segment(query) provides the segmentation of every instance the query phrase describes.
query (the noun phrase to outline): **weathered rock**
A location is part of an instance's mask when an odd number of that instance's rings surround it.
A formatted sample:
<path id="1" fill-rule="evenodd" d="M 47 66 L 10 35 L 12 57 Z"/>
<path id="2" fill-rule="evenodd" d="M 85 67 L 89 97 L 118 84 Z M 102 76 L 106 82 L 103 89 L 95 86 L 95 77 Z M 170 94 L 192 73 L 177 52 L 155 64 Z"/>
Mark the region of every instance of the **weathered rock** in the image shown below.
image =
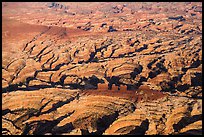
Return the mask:
<path id="1" fill-rule="evenodd" d="M 2 13 L 2 134 L 33 135 L 70 135 L 74 134 L 87 135 L 95 135 L 110 134 L 125 135 L 129 134 L 138 135 L 167 135 L 176 134 L 183 135 L 202 134 L 202 42 L 202 6 L 201 2 L 181 3 L 112 3 L 88 3 L 57 2 L 49 3 L 44 2 L 30 3 L 12 3 L 2 2 Z"/>

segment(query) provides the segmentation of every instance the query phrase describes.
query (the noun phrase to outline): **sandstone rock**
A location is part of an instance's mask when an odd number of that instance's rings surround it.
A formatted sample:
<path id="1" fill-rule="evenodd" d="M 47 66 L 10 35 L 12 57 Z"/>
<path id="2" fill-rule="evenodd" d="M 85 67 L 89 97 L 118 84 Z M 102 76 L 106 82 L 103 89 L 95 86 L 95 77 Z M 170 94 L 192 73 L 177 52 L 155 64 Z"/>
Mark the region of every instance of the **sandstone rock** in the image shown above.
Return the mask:
<path id="1" fill-rule="evenodd" d="M 131 3 L 127 2 L 121 3 L 106 2 L 102 3 L 87 3 L 60 2 L 48 3 L 44 2 L 30 3 L 12 3 L 2 2 L 2 13 L 2 135 L 71 135 L 75 134 L 86 135 L 97 135 L 110 134 L 125 135 L 129 134 L 138 135 L 172 135 L 176 134 L 183 135 L 202 134 L 202 85 L 202 35 L 202 6 L 201 2 L 181 3 Z"/>

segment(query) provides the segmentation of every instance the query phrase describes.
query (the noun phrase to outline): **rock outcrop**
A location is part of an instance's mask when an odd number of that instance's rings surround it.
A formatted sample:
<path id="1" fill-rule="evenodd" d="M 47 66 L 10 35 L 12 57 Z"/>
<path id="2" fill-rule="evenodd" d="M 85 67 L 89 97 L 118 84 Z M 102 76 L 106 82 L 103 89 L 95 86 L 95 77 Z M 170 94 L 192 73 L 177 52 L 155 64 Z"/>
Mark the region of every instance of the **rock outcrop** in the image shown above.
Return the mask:
<path id="1" fill-rule="evenodd" d="M 2 13 L 2 134 L 19 135 L 71 135 L 75 134 L 84 135 L 108 135 L 112 134 L 121 135 L 131 134 L 136 135 L 187 135 L 202 134 L 202 4 L 198 2 L 184 3 L 145 3 L 115 2 L 89 3 L 58 2 L 48 3 L 44 2 L 28 3 L 11 3 L 3 2 Z"/>

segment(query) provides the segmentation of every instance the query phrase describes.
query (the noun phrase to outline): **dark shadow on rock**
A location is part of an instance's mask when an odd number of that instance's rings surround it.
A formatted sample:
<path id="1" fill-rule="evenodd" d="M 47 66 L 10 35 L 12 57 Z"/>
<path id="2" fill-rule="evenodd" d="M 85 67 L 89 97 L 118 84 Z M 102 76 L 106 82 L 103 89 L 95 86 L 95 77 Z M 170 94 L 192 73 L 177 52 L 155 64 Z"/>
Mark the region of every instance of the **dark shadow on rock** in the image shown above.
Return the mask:
<path id="1" fill-rule="evenodd" d="M 185 21 L 186 19 L 182 16 L 178 16 L 176 17 L 169 17 L 168 19 L 180 21 Z"/>
<path id="2" fill-rule="evenodd" d="M 59 127 L 54 127 L 52 130 L 52 134 L 54 135 L 58 135 L 63 133 L 67 133 L 71 132 L 74 128 L 73 124 L 72 123 L 68 123 L 63 126 Z"/>
<path id="3" fill-rule="evenodd" d="M 109 26 L 109 28 L 108 32 L 113 32 L 118 31 L 112 27 L 114 26 Z"/>
<path id="4" fill-rule="evenodd" d="M 178 135 L 202 135 L 203 134 L 202 131 L 204 130 L 200 129 L 193 129 L 189 130 L 185 132 L 177 134 Z"/>
<path id="5" fill-rule="evenodd" d="M 98 119 L 96 123 L 97 129 L 97 130 L 94 134 L 98 135 L 102 135 L 105 131 L 116 119 L 119 115 L 118 112 L 116 112 L 109 115 L 106 115 L 101 118 Z"/>
<path id="6" fill-rule="evenodd" d="M 191 117 L 183 117 L 178 123 L 173 125 L 174 130 L 177 132 L 186 126 L 200 120 L 202 120 L 202 114 L 198 114 L 200 115 L 195 115 Z"/>
<path id="7" fill-rule="evenodd" d="M 135 77 L 142 72 L 143 67 L 140 65 L 139 67 L 134 69 L 134 71 L 130 73 L 131 78 L 133 79 L 137 78 Z"/>
<path id="8" fill-rule="evenodd" d="M 140 52 L 148 48 L 148 45 L 146 44 L 144 44 L 143 47 L 142 47 L 138 49 L 134 51 L 136 52 Z"/>
<path id="9" fill-rule="evenodd" d="M 148 129 L 149 127 L 149 123 L 148 119 L 147 119 L 143 121 L 139 127 L 137 127 L 129 133 L 127 134 L 130 135 L 145 135 L 145 133 Z"/>
<path id="10" fill-rule="evenodd" d="M 188 89 L 189 89 L 190 85 L 186 84 L 182 85 L 178 85 L 176 88 L 177 90 L 183 92 Z"/>
<path id="11" fill-rule="evenodd" d="M 194 75 L 196 76 L 191 79 L 192 86 L 202 86 L 202 73 L 195 73 Z"/>

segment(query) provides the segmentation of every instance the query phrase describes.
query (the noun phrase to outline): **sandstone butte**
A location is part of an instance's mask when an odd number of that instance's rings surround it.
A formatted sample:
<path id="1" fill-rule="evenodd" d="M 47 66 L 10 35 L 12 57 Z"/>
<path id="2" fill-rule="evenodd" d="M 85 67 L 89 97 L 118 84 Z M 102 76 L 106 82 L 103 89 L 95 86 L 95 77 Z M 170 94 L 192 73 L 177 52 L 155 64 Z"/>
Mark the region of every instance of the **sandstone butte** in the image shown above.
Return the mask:
<path id="1" fill-rule="evenodd" d="M 121 2 L 100 2 L 96 3 L 84 2 L 2 2 L 2 135 L 130 135 L 202 135 L 202 2 L 196 2 Z"/>

